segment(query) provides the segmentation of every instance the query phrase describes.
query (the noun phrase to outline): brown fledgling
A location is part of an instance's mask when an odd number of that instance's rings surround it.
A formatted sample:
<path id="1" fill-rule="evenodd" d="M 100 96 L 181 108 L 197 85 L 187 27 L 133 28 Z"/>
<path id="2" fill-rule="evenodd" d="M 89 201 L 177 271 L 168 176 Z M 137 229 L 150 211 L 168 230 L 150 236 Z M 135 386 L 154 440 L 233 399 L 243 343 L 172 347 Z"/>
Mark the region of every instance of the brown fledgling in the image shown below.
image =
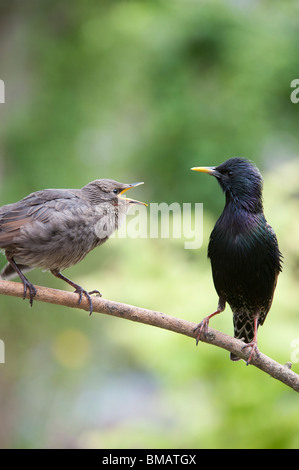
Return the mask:
<path id="1" fill-rule="evenodd" d="M 75 288 L 75 292 L 79 294 L 79 305 L 83 294 L 87 297 L 92 314 L 92 302 L 90 294 L 96 293 L 102 295 L 97 291 L 88 292 L 80 286 L 62 275 L 60 271 L 70 267 L 79 262 L 94 248 L 104 243 L 121 224 L 131 204 L 147 204 L 131 199 L 120 197 L 124 192 L 143 183 L 123 184 L 110 179 L 98 179 L 88 184 L 81 189 L 46 189 L 32 193 L 18 202 L 6 205 L 0 208 L 0 248 L 4 249 L 6 258 L 8 262 L 1 272 L 0 279 L 11 279 L 17 275 L 21 278 L 24 288 L 24 300 L 28 289 L 31 307 L 36 293 L 35 287 L 29 282 L 23 273 L 35 268 L 39 268 L 50 271 L 55 276 L 62 279 Z"/>

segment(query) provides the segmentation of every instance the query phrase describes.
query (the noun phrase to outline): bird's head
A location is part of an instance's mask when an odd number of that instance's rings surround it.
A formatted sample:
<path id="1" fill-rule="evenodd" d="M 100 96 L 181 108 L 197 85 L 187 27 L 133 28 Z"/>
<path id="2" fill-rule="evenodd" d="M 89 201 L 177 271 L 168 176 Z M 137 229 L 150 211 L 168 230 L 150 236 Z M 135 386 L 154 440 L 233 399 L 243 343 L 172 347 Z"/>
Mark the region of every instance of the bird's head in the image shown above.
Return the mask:
<path id="1" fill-rule="evenodd" d="M 130 205 L 135 204 L 143 205 L 147 206 L 147 204 L 143 202 L 123 197 L 122 196 L 126 191 L 140 185 L 145 183 L 141 182 L 129 184 L 120 183 L 114 180 L 108 179 L 98 179 L 88 184 L 82 188 L 83 192 L 87 195 L 88 198 L 93 204 L 110 203 L 114 205 L 119 205 L 126 206 L 128 209 Z"/>
<path id="2" fill-rule="evenodd" d="M 234 202 L 241 205 L 246 209 L 252 211 L 258 211 L 262 210 L 262 194 L 263 180 L 259 171 L 255 165 L 247 159 L 238 157 L 234 157 L 229 159 L 223 163 L 216 167 L 193 167 L 192 170 L 209 174 L 216 177 L 226 196 L 226 203 Z"/>

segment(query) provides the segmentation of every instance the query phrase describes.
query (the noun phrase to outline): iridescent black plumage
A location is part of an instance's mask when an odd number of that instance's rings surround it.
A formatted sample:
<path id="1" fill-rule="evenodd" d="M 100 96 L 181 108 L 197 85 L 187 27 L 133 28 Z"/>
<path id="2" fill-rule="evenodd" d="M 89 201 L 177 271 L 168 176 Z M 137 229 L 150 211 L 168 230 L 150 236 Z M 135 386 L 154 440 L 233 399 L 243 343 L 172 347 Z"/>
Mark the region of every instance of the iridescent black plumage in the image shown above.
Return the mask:
<path id="1" fill-rule="evenodd" d="M 279 250 L 275 233 L 266 220 L 263 212 L 262 195 L 263 180 L 259 171 L 253 164 L 245 159 L 236 157 L 228 160 L 217 167 L 198 167 L 193 169 L 211 174 L 216 177 L 226 195 L 226 201 L 224 209 L 211 234 L 208 250 L 208 256 L 211 262 L 214 284 L 219 297 L 219 304 L 216 312 L 203 320 L 199 326 L 199 337 L 207 328 L 210 317 L 224 310 L 226 301 L 230 306 L 233 312 L 234 330 L 234 336 L 244 340 L 252 349 L 248 363 L 257 347 L 257 327 L 262 325 L 271 306 L 278 275 L 281 270 L 281 254 Z M 231 360 L 238 360 L 237 356 L 231 354 Z"/>

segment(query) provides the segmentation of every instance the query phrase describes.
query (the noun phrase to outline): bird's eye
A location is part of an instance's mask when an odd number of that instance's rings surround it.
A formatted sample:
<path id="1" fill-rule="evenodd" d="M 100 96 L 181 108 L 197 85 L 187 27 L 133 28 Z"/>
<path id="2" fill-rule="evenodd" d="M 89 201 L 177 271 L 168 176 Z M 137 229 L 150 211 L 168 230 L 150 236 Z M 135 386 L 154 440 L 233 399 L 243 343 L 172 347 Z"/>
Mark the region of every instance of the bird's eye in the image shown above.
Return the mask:
<path id="1" fill-rule="evenodd" d="M 234 171 L 228 171 L 228 176 L 231 177 L 232 177 L 234 173 L 232 172 Z"/>
<path id="2" fill-rule="evenodd" d="M 116 194 L 118 194 L 119 190 L 115 188 L 114 190 L 113 188 L 113 193 Z"/>

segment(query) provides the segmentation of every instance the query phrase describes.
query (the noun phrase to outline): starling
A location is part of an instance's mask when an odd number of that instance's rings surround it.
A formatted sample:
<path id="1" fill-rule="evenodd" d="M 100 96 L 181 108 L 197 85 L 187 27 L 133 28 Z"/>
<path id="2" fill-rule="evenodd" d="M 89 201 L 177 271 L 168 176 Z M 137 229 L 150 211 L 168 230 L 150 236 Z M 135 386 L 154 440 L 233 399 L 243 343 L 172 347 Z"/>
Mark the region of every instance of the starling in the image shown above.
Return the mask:
<path id="1" fill-rule="evenodd" d="M 245 348 L 250 347 L 251 349 L 247 365 L 251 362 L 254 352 L 258 354 L 257 341 L 257 332 L 259 325 L 263 324 L 271 306 L 279 272 L 282 268 L 282 256 L 279 250 L 276 236 L 273 230 L 266 220 L 263 211 L 262 192 L 263 180 L 259 171 L 253 163 L 244 158 L 235 157 L 228 160 L 216 167 L 195 167 L 191 170 L 203 172 L 216 177 L 226 197 L 225 207 L 211 234 L 208 249 L 208 256 L 211 262 L 214 285 L 219 297 L 218 307 L 216 311 L 202 320 L 197 328 L 198 332 L 197 343 L 202 333 L 207 334 L 209 319 L 213 316 L 225 310 L 226 301 L 230 306 L 233 313 L 234 333 L 235 338 L 242 339 L 247 343 Z M 230 358 L 235 361 L 240 358 L 231 352 Z"/>
<path id="2" fill-rule="evenodd" d="M 83 294 L 88 298 L 90 315 L 92 311 L 92 302 L 90 294 L 97 294 L 101 295 L 99 291 L 88 292 L 80 286 L 64 276 L 60 271 L 70 267 L 79 262 L 92 250 L 106 241 L 119 226 L 126 214 L 131 204 L 147 204 L 131 199 L 120 197 L 124 192 L 143 183 L 123 184 L 110 179 L 98 179 L 79 189 L 46 189 L 32 193 L 18 202 L 6 205 L 0 208 L 0 248 L 4 249 L 6 258 L 8 262 L 1 272 L 0 279 L 11 279 L 17 275 L 21 278 L 24 288 L 24 300 L 28 289 L 31 307 L 36 293 L 35 287 L 29 282 L 23 273 L 35 268 L 40 268 L 44 270 L 50 270 L 53 275 L 65 281 L 72 286 L 79 295 L 79 305 Z"/>

